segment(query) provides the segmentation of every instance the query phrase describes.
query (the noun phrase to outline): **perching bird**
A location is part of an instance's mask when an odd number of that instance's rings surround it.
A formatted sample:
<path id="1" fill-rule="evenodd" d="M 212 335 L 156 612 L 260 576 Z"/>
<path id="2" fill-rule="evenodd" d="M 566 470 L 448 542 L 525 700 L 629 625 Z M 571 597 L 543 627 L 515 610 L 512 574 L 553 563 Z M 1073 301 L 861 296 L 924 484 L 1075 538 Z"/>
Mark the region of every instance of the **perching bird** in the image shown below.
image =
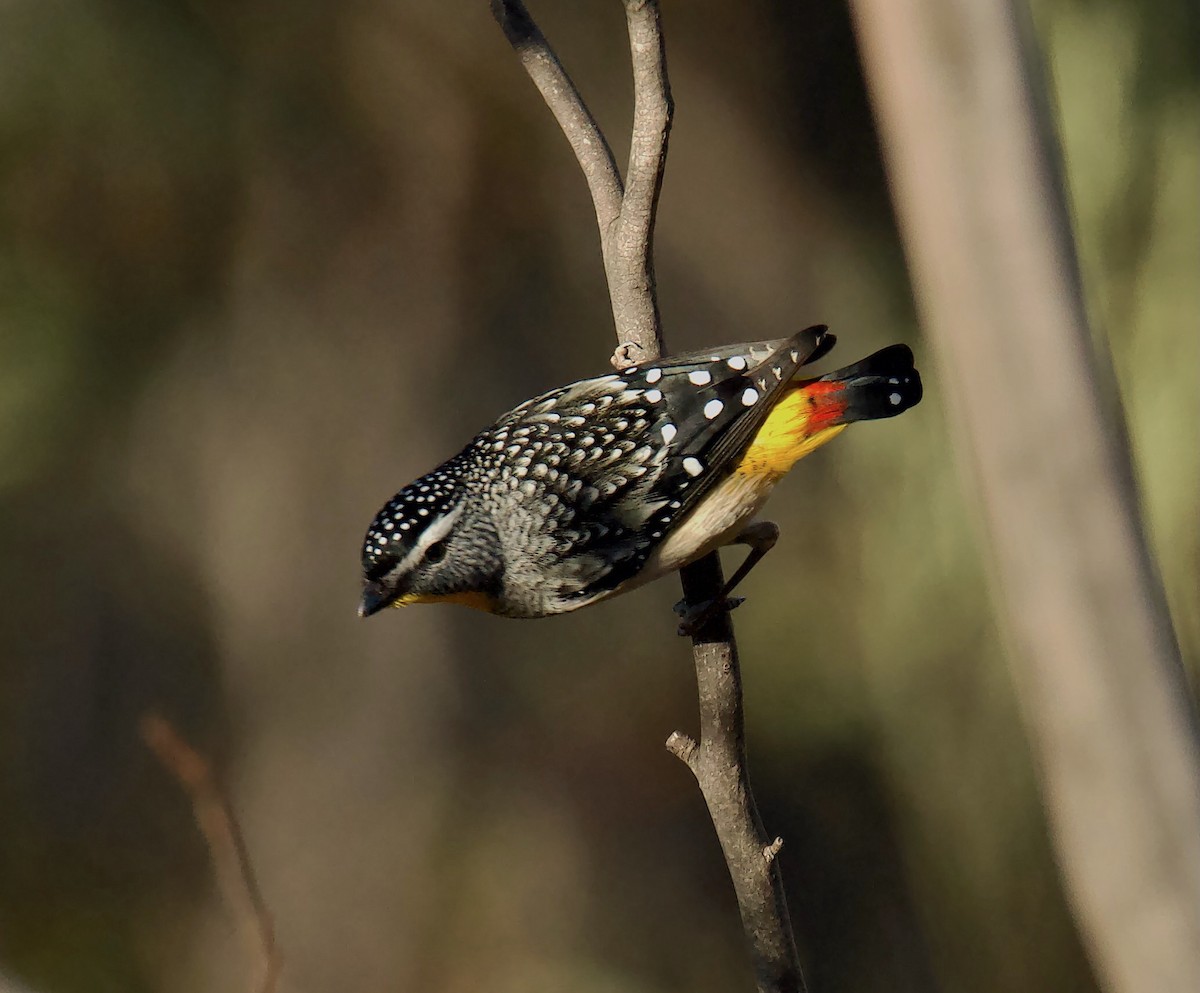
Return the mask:
<path id="1" fill-rule="evenodd" d="M 731 542 L 750 545 L 751 552 L 721 593 L 723 600 L 775 542 L 776 527 L 753 519 L 773 489 L 796 461 L 836 436 L 849 422 L 894 416 L 918 403 L 923 391 L 910 348 L 896 343 L 857 363 L 818 378 L 793 379 L 800 367 L 826 355 L 836 339 L 821 325 L 785 339 L 740 344 L 663 359 L 569 385 L 526 401 L 477 435 L 463 451 L 397 493 L 377 514 L 363 542 L 365 585 L 359 613 L 366 617 L 389 605 L 449 601 L 512 617 L 532 618 L 568 612 L 638 587 Z"/>

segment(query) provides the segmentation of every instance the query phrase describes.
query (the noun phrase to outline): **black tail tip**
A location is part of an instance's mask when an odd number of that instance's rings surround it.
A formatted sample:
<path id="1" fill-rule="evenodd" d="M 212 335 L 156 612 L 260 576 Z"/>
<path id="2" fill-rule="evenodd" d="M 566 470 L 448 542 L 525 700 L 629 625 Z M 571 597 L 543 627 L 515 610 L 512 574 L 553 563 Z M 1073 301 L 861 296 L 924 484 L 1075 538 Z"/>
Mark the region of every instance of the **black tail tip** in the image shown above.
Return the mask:
<path id="1" fill-rule="evenodd" d="M 876 419 L 895 416 L 917 405 L 923 397 L 923 387 L 919 372 L 915 369 L 912 351 L 906 344 L 894 344 L 879 351 L 853 365 L 829 374 L 825 379 L 844 383 L 847 407 L 843 419 L 848 422 L 857 420 Z"/>

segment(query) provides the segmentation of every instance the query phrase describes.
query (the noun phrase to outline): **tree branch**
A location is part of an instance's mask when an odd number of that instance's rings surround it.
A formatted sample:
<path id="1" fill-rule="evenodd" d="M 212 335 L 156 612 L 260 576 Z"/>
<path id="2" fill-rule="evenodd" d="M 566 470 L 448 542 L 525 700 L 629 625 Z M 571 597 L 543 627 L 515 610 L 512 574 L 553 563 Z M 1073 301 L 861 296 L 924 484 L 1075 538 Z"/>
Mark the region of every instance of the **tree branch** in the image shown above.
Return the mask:
<path id="1" fill-rule="evenodd" d="M 545 37 L 520 0 L 491 0 L 491 10 L 520 61 L 546 102 L 567 139 L 586 178 L 602 236 L 612 227 L 620 215 L 624 190 L 612 152 L 601 130 Z"/>
<path id="2" fill-rule="evenodd" d="M 950 6 L 928 0 L 855 0 L 854 11 L 920 311 L 933 342 L 965 464 L 984 510 L 1016 684 L 1043 782 L 1044 801 L 1070 901 L 1101 981 L 1113 993 L 1199 990 L 1200 980 L 1200 747 L 1166 607 L 1141 530 L 1134 476 L 1119 410 L 1105 411 L 1100 384 L 1113 381 L 1106 354 L 1095 349 L 1083 298 L 1054 130 L 1027 9 L 1012 0 L 983 0 Z"/>
<path id="3" fill-rule="evenodd" d="M 275 939 L 273 921 L 257 884 L 249 854 L 235 816 L 214 777 L 209 763 L 183 739 L 169 722 L 158 714 L 150 713 L 143 717 L 140 728 L 142 739 L 166 770 L 176 779 L 190 799 L 196 823 L 206 841 L 217 882 L 224 901 L 232 913 L 251 953 L 259 963 L 259 974 L 251 988 L 261 993 L 275 993 L 283 963 Z"/>
<path id="4" fill-rule="evenodd" d="M 753 952 L 758 989 L 764 993 L 797 993 L 805 988 L 784 893 L 782 876 L 776 856 L 784 843 L 778 838 L 771 840 L 764 830 L 751 788 L 745 745 L 740 666 L 730 613 L 721 610 L 692 637 L 700 713 L 700 736 L 697 744 L 676 730 L 668 739 L 667 748 L 684 761 L 695 775 L 716 830 L 735 888 L 744 927 Z M 681 571 L 685 599 L 690 605 L 712 599 L 725 584 L 719 557 L 715 552 Z"/>
<path id="5" fill-rule="evenodd" d="M 634 80 L 634 113 L 625 194 L 620 215 L 608 236 L 611 243 L 604 254 L 618 340 L 634 344 L 643 354 L 628 356 L 636 361 L 651 360 L 665 351 L 658 307 L 653 258 L 653 236 L 657 205 L 662 183 L 673 111 L 665 60 L 665 49 L 657 3 L 650 0 L 625 0 Z"/>
<path id="6" fill-rule="evenodd" d="M 614 321 L 622 351 L 613 359 L 628 364 L 657 357 L 663 349 L 652 258 L 653 227 L 665 160 L 672 110 L 657 3 L 652 0 L 624 0 L 633 57 L 635 105 L 627 190 L 622 182 L 609 144 L 555 53 L 521 0 L 491 0 L 492 12 L 563 131 L 584 174 L 594 204 Z"/>
<path id="7" fill-rule="evenodd" d="M 666 69 L 664 44 L 656 0 L 625 0 L 634 76 L 634 116 L 627 184 L 622 187 L 610 149 L 574 86 L 520 0 L 492 0 L 492 10 L 569 140 L 593 194 L 618 343 L 612 362 L 619 367 L 652 360 L 665 353 L 653 264 L 653 228 L 664 169 L 673 108 Z M 783 841 L 766 836 L 754 801 L 747 769 L 740 670 L 732 623 L 727 611 L 718 611 L 692 638 L 700 711 L 699 744 L 676 731 L 667 741 L 667 748 L 688 765 L 695 776 L 711 816 L 733 882 L 761 993 L 798 993 L 805 989 L 776 857 Z M 680 571 L 685 600 L 695 605 L 717 599 L 724 583 L 719 556 L 714 553 Z"/>

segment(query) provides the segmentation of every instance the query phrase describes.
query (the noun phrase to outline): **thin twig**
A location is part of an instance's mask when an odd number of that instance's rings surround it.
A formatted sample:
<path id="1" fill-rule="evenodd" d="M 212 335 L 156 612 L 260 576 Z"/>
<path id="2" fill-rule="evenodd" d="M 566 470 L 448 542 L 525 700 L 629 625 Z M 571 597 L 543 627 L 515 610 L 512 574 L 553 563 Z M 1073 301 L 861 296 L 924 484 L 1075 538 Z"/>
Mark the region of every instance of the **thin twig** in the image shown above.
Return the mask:
<path id="1" fill-rule="evenodd" d="M 653 264 L 653 232 L 673 110 L 657 1 L 625 0 L 634 75 L 634 119 L 627 183 L 622 187 L 609 147 L 574 85 L 520 0 L 492 0 L 492 10 L 568 138 L 593 194 L 618 343 L 612 362 L 619 367 L 651 360 L 665 353 Z M 667 740 L 667 748 L 692 770 L 711 815 L 733 882 L 761 993 L 799 993 L 805 989 L 787 908 L 778 859 L 783 840 L 766 835 L 754 801 L 747 769 L 740 670 L 732 623 L 727 611 L 718 611 L 692 638 L 700 711 L 700 742 L 676 732 Z M 686 602 L 696 604 L 716 600 L 724 584 L 719 556 L 714 553 L 680 571 Z M 613 216 L 613 190 L 620 200 Z"/>
<path id="2" fill-rule="evenodd" d="M 520 0 L 491 0 L 492 13 L 559 124 L 584 172 L 595 208 L 598 225 L 602 233 L 608 231 L 620 215 L 624 190 L 612 152 L 601 130 L 545 37 Z"/>
<path id="3" fill-rule="evenodd" d="M 650 360 L 663 353 L 665 349 L 658 306 L 653 254 L 654 223 L 664 171 L 673 112 L 658 5 L 654 0 L 624 0 L 630 43 L 634 85 L 634 113 L 625 191 L 619 218 L 606 237 L 605 263 L 618 340 L 634 344 L 644 352 L 636 361 Z"/>
<path id="4" fill-rule="evenodd" d="M 234 813 L 215 779 L 209 763 L 183 739 L 169 722 L 159 714 L 149 713 L 142 718 L 140 728 L 142 739 L 164 767 L 179 783 L 190 799 L 196 823 L 206 841 L 217 882 L 223 898 L 234 917 L 250 951 L 259 962 L 259 971 L 252 988 L 260 993 L 275 993 L 282 966 L 281 954 L 276 944 L 273 921 L 257 883 L 248 851 Z"/>
<path id="5" fill-rule="evenodd" d="M 635 362 L 657 358 L 663 348 L 651 249 L 657 202 L 661 184 L 672 111 L 657 4 L 651 0 L 624 0 L 633 57 L 635 101 L 628 184 L 622 182 L 610 146 L 562 64 L 521 0 L 491 0 L 492 13 L 565 134 L 587 181 L 597 219 L 603 261 L 618 340 L 625 346 L 624 358 Z"/>
<path id="6" fill-rule="evenodd" d="M 1010 0 L 986 0 L 953 6 L 929 0 L 856 0 L 854 10 L 919 306 L 934 346 L 966 470 L 973 476 L 989 532 L 1016 682 L 1044 785 L 1044 798 L 1068 894 L 1102 984 L 1114 993 L 1200 990 L 1200 749 L 1167 610 L 1141 529 L 1134 478 L 1120 410 L 1105 410 L 1101 387 L 1112 375 L 1088 325 L 1054 131 L 1027 8 Z"/>

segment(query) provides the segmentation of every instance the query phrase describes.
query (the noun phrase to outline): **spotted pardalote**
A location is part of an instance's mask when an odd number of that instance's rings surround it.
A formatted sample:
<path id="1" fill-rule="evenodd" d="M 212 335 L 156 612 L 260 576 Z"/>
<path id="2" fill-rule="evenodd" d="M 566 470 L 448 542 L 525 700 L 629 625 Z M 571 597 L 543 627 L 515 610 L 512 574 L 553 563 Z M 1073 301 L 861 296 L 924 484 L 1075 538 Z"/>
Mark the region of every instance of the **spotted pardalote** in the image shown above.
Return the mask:
<path id="1" fill-rule="evenodd" d="M 639 586 L 732 542 L 748 543 L 752 552 L 724 590 L 726 595 L 775 541 L 775 526 L 754 519 L 778 481 L 803 457 L 856 421 L 894 416 L 919 403 L 923 389 L 908 346 L 894 344 L 855 364 L 815 378 L 798 378 L 802 367 L 826 355 L 836 339 L 822 326 L 782 339 L 739 344 L 667 358 L 570 384 L 524 402 L 478 434 L 460 453 L 401 490 L 377 513 L 363 543 L 364 589 L 359 613 L 366 617 L 384 607 L 448 600 L 510 617 L 532 618 L 572 611 Z"/>

